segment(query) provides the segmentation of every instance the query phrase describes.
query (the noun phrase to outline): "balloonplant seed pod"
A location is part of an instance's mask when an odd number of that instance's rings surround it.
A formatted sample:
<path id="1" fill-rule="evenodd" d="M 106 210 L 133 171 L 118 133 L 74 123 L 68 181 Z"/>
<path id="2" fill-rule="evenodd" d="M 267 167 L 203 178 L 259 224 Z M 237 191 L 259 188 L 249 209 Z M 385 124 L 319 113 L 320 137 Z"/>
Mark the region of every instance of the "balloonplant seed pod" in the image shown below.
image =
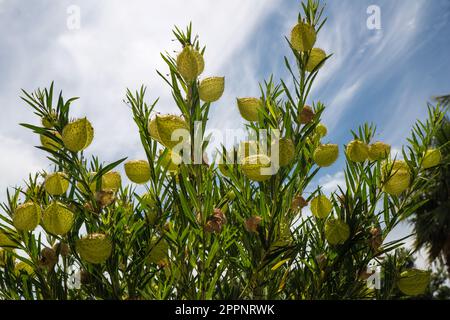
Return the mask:
<path id="1" fill-rule="evenodd" d="M 1 230 L 0 231 L 0 247 L 3 248 L 13 248 L 17 247 L 17 243 L 14 241 L 12 235 L 8 232 Z"/>
<path id="2" fill-rule="evenodd" d="M 82 118 L 68 124 L 63 128 L 62 135 L 62 139 L 65 147 L 69 150 L 75 152 L 81 151 L 87 148 L 91 143 L 93 139 L 94 135 L 94 130 L 90 122 L 86 118 Z"/>
<path id="3" fill-rule="evenodd" d="M 270 162 L 270 158 L 265 155 L 253 155 L 255 156 L 250 156 L 244 159 L 241 168 L 244 175 L 251 180 L 261 182 L 265 181 L 270 179 L 272 175 L 265 172 L 263 170 L 269 171 L 270 166 L 271 166 Z"/>
<path id="4" fill-rule="evenodd" d="M 218 208 L 215 208 L 212 216 L 208 217 L 205 227 L 205 231 L 207 232 L 211 232 L 220 233 L 223 227 L 227 222 L 226 216 L 222 210 Z"/>
<path id="5" fill-rule="evenodd" d="M 324 124 L 320 123 L 319 123 L 316 128 L 315 131 L 317 135 L 321 138 L 325 137 L 327 135 L 328 131 L 327 127 Z"/>
<path id="6" fill-rule="evenodd" d="M 310 205 L 311 212 L 318 218 L 323 219 L 325 218 L 331 213 L 333 206 L 330 200 L 324 195 L 320 195 L 311 200 Z"/>
<path id="7" fill-rule="evenodd" d="M 151 137 L 158 142 L 162 144 L 162 142 L 159 136 L 156 120 L 156 117 L 155 117 L 149 121 L 148 126 L 148 131 Z"/>
<path id="8" fill-rule="evenodd" d="M 143 184 L 150 180 L 150 169 L 149 164 L 147 161 L 143 160 L 132 160 L 125 163 L 124 166 L 127 177 L 133 182 L 139 184 Z"/>
<path id="9" fill-rule="evenodd" d="M 61 144 L 49 137 L 43 134 L 41 134 L 40 137 L 40 141 L 42 146 L 53 151 L 57 151 L 58 150 L 62 147 Z M 50 134 L 51 134 L 57 138 L 62 139 L 61 135 L 56 131 L 51 131 Z"/>
<path id="10" fill-rule="evenodd" d="M 295 146 L 292 140 L 287 138 L 284 138 L 279 140 L 279 165 L 282 166 L 286 166 L 290 164 L 294 159 L 295 155 Z"/>
<path id="11" fill-rule="evenodd" d="M 369 146 L 369 153 L 368 153 L 370 161 L 375 161 L 379 160 L 386 159 L 390 153 L 391 147 L 391 146 L 382 142 L 375 142 Z"/>
<path id="12" fill-rule="evenodd" d="M 56 253 L 57 254 L 61 255 L 63 257 L 68 257 L 70 253 L 70 248 L 68 244 L 64 242 L 59 242 L 53 246 L 53 249 Z"/>
<path id="13" fill-rule="evenodd" d="M 258 228 L 262 221 L 262 218 L 259 216 L 253 216 L 251 217 L 245 221 L 245 228 L 248 232 L 252 233 L 256 233 L 258 232 Z"/>
<path id="14" fill-rule="evenodd" d="M 178 171 L 179 165 L 182 161 L 182 157 L 178 154 L 172 151 L 173 150 L 168 150 L 164 155 L 162 149 L 161 151 L 161 163 L 162 167 L 166 169 L 167 171 L 171 173 L 175 173 Z"/>
<path id="15" fill-rule="evenodd" d="M 42 220 L 42 224 L 45 230 L 49 233 L 55 235 L 64 235 L 68 233 L 72 227 L 74 220 L 74 213 L 61 203 L 60 202 L 54 201 L 47 206 L 43 213 Z"/>
<path id="16" fill-rule="evenodd" d="M 48 271 L 52 270 L 58 261 L 58 259 L 56 251 L 52 248 L 42 248 L 40 257 L 39 264 L 40 267 L 48 270 Z"/>
<path id="17" fill-rule="evenodd" d="M 180 74 L 186 82 L 191 82 L 195 80 L 200 74 L 204 68 L 204 61 L 202 55 L 190 46 L 186 46 L 177 57 L 176 63 L 177 65 L 177 69 Z"/>
<path id="18" fill-rule="evenodd" d="M 326 54 L 322 49 L 318 48 L 313 48 L 310 53 L 308 61 L 306 65 L 306 69 L 308 72 L 312 72 L 317 69 L 315 68 L 320 68 L 326 58 Z"/>
<path id="19" fill-rule="evenodd" d="M 338 219 L 328 219 L 325 225 L 325 237 L 330 245 L 336 245 L 345 243 L 348 239 L 350 235 L 350 229 L 348 225 L 343 221 Z"/>
<path id="20" fill-rule="evenodd" d="M 313 154 L 313 159 L 316 164 L 321 167 L 328 167 L 332 165 L 337 159 L 339 155 L 339 149 L 338 145 L 334 144 L 323 144 L 318 146 L 315 150 Z"/>
<path id="21" fill-rule="evenodd" d="M 151 250 L 147 258 L 148 262 L 151 263 L 160 264 L 164 262 L 168 257 L 169 246 L 166 240 L 162 238 L 154 237 L 150 243 L 150 246 Z"/>
<path id="22" fill-rule="evenodd" d="M 258 111 L 262 106 L 262 102 L 260 99 L 256 98 L 238 98 L 237 100 L 237 104 L 241 115 L 245 120 L 250 121 L 258 121 Z"/>
<path id="23" fill-rule="evenodd" d="M 110 239 L 104 234 L 100 233 L 93 233 L 86 236 L 82 238 L 77 240 L 75 245 L 76 251 L 79 255 L 81 259 L 89 263 L 95 264 L 99 264 L 103 263 L 111 256 L 112 250 L 112 243 Z"/>
<path id="24" fill-rule="evenodd" d="M 394 196 L 398 196 L 405 191 L 409 187 L 411 180 L 411 175 L 409 171 L 408 165 L 404 161 L 398 160 L 391 164 L 385 163 L 382 168 L 383 176 L 390 174 L 384 182 L 384 191 L 389 194 Z"/>
<path id="25" fill-rule="evenodd" d="M 209 77 L 201 81 L 199 88 L 199 96 L 202 101 L 209 103 L 214 102 L 220 99 L 224 91 L 225 81 L 225 77 Z"/>
<path id="26" fill-rule="evenodd" d="M 56 173 L 48 174 L 45 179 L 44 186 L 44 187 L 47 193 L 51 195 L 60 195 L 64 194 L 67 190 L 69 186 L 69 182 L 68 178 L 66 174 L 62 172 L 54 172 Z"/>
<path id="27" fill-rule="evenodd" d="M 155 118 L 156 124 L 157 134 L 162 144 L 170 149 L 172 149 L 179 144 L 183 136 L 189 136 L 189 127 L 185 120 L 182 117 L 173 115 L 157 115 Z M 176 136 L 178 140 L 174 140 Z"/>
<path id="28" fill-rule="evenodd" d="M 359 140 L 355 140 L 350 142 L 347 146 L 346 151 L 347 157 L 348 157 L 350 161 L 357 162 L 363 162 L 368 159 L 369 153 L 369 148 L 367 144 Z"/>
<path id="29" fill-rule="evenodd" d="M 424 157 L 422 161 L 422 168 L 425 169 L 431 168 L 439 165 L 442 157 L 441 152 L 439 149 L 430 149 L 425 152 L 425 153 Z"/>
<path id="30" fill-rule="evenodd" d="M 112 190 L 115 192 L 119 190 L 121 186 L 121 176 L 119 172 L 115 171 L 109 171 L 102 176 L 102 189 Z"/>
<path id="31" fill-rule="evenodd" d="M 302 124 L 307 124 L 311 122 L 314 119 L 315 115 L 314 111 L 313 110 L 310 106 L 306 105 L 305 105 L 299 115 L 299 122 Z"/>
<path id="32" fill-rule="evenodd" d="M 300 210 L 307 206 L 308 206 L 308 202 L 302 197 L 304 196 L 298 195 L 296 196 L 295 196 L 291 204 L 291 210 L 296 211 Z"/>
<path id="33" fill-rule="evenodd" d="M 14 272 L 16 276 L 21 276 L 19 275 L 25 274 L 29 276 L 33 276 L 34 274 L 34 268 L 30 265 L 22 260 L 15 265 Z"/>
<path id="34" fill-rule="evenodd" d="M 314 27 L 304 22 L 300 22 L 292 29 L 291 34 L 291 44 L 293 48 L 297 51 L 301 52 L 308 51 L 312 49 L 316 41 L 316 33 Z"/>
<path id="35" fill-rule="evenodd" d="M 50 129 L 54 127 L 57 122 L 57 116 L 55 112 L 53 110 L 51 113 L 46 116 L 42 117 L 41 122 L 44 127 L 48 129 Z"/>
<path id="36" fill-rule="evenodd" d="M 33 231 L 38 225 L 40 221 L 41 217 L 41 207 L 33 202 L 29 201 L 17 207 L 14 212 L 13 217 L 13 224 L 16 229 L 20 231 Z"/>
<path id="37" fill-rule="evenodd" d="M 115 193 L 113 190 L 109 189 L 104 189 L 95 193 L 95 198 L 98 205 L 103 208 L 108 206 L 112 204 L 115 200 Z"/>
<path id="38" fill-rule="evenodd" d="M 380 229 L 376 227 L 372 227 L 370 230 L 370 234 L 371 236 L 370 241 L 370 245 L 375 252 L 378 252 L 380 247 L 382 244 L 383 240 L 382 235 Z"/>
<path id="39" fill-rule="evenodd" d="M 401 292 L 407 295 L 411 296 L 415 296 L 423 294 L 426 290 L 429 285 L 431 276 L 429 271 L 420 270 L 416 269 L 410 269 L 405 271 L 400 274 L 400 278 L 397 282 L 397 285 Z"/>
<path id="40" fill-rule="evenodd" d="M 323 254 L 320 254 L 315 257 L 317 264 L 319 268 L 319 269 L 323 270 L 327 264 L 327 259 L 328 261 L 326 254 L 322 253 Z"/>

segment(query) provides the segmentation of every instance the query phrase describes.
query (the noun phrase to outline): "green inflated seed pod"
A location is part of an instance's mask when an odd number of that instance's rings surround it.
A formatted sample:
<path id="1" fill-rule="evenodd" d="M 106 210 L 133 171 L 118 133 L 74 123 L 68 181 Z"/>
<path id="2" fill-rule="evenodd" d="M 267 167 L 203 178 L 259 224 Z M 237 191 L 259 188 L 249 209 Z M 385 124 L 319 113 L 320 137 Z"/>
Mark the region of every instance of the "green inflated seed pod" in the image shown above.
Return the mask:
<path id="1" fill-rule="evenodd" d="M 170 149 L 172 149 L 179 144 L 182 140 L 182 136 L 189 137 L 189 127 L 183 117 L 172 115 L 157 115 L 155 118 L 158 136 L 162 144 Z M 177 134 L 181 134 L 176 137 L 172 135 Z"/>
<path id="2" fill-rule="evenodd" d="M 62 139 L 65 147 L 69 150 L 75 152 L 81 151 L 87 148 L 91 143 L 93 139 L 94 135 L 94 130 L 90 122 L 85 118 L 83 118 L 67 124 L 63 129 L 62 134 Z"/>
<path id="3" fill-rule="evenodd" d="M 312 49 L 316 41 L 316 33 L 314 27 L 304 22 L 300 22 L 292 29 L 291 34 L 291 44 L 293 48 L 297 51 L 301 52 L 308 51 Z"/>
<path id="4" fill-rule="evenodd" d="M 438 149 L 430 149 L 426 151 L 422 162 L 422 168 L 426 169 L 434 167 L 439 165 L 441 161 L 442 156 L 440 150 Z"/>
<path id="5" fill-rule="evenodd" d="M 313 48 L 310 53 L 308 61 L 306 65 L 306 70 L 309 72 L 313 72 L 317 67 L 322 66 L 323 62 L 326 58 L 326 54 L 322 49 L 318 48 Z"/>
<path id="6" fill-rule="evenodd" d="M 268 180 L 273 176 L 262 171 L 265 169 L 270 168 L 271 164 L 270 162 L 270 158 L 265 155 L 253 155 L 255 156 L 250 156 L 244 159 L 241 166 L 242 171 L 244 175 L 251 180 L 261 182 Z"/>
<path id="7" fill-rule="evenodd" d="M 74 222 L 74 213 L 61 203 L 56 201 L 50 203 L 44 211 L 42 217 L 42 224 L 45 230 L 49 233 L 55 235 L 64 235 L 68 233 L 72 227 Z"/>
<path id="8" fill-rule="evenodd" d="M 322 144 L 324 145 L 319 145 L 315 150 L 313 154 L 313 159 L 316 164 L 321 167 L 328 167 L 332 165 L 338 158 L 339 154 L 339 150 L 338 145 L 334 144 Z"/>
<path id="9" fill-rule="evenodd" d="M 53 195 L 60 195 L 64 194 L 67 190 L 69 186 L 69 182 L 68 178 L 66 174 L 62 172 L 55 172 L 57 173 L 52 173 L 47 175 L 45 179 L 44 186 L 44 188 L 48 194 Z"/>
<path id="10" fill-rule="evenodd" d="M 363 162 L 368 159 L 369 153 L 369 148 L 367 144 L 359 140 L 355 140 L 350 142 L 347 146 L 346 151 L 347 157 L 348 157 L 350 161 L 357 162 Z"/>
<path id="11" fill-rule="evenodd" d="M 199 96 L 202 101 L 209 103 L 214 102 L 220 99 L 223 94 L 225 85 L 225 77 L 210 77 L 202 80 L 199 87 Z"/>
<path id="12" fill-rule="evenodd" d="M 349 227 L 344 221 L 336 219 L 328 219 L 325 225 L 325 237 L 330 245 L 336 245 L 345 243 L 348 239 L 350 235 L 350 229 Z"/>
<path id="13" fill-rule="evenodd" d="M 99 233 L 93 233 L 86 236 L 82 238 L 77 240 L 75 245 L 76 251 L 79 255 L 81 259 L 89 263 L 94 264 L 100 264 L 105 262 L 111 256 L 112 252 L 112 242 L 105 234 Z"/>
<path id="14" fill-rule="evenodd" d="M 238 98 L 237 100 L 237 104 L 241 115 L 245 120 L 250 121 L 258 121 L 258 111 L 262 106 L 262 102 L 260 99 L 251 97 L 249 98 Z"/>
<path id="15" fill-rule="evenodd" d="M 400 274 L 400 278 L 397 282 L 397 285 L 401 292 L 407 295 L 411 296 L 415 296 L 423 294 L 426 290 L 430 283 L 431 276 L 429 271 L 420 270 L 416 269 L 410 269 L 405 271 Z"/>
<path id="16" fill-rule="evenodd" d="M 324 195 L 319 195 L 310 201 L 310 207 L 312 214 L 318 218 L 323 219 L 325 218 L 331 213 L 333 206 L 330 200 Z"/>
<path id="17" fill-rule="evenodd" d="M 132 160 L 125 163 L 124 166 L 127 177 L 133 182 L 139 184 L 143 184 L 149 181 L 150 179 L 150 167 L 148 162 L 144 160 Z"/>
<path id="18" fill-rule="evenodd" d="M 19 206 L 14 210 L 13 219 L 13 224 L 16 229 L 20 231 L 33 231 L 37 227 L 40 222 L 41 216 L 41 209 L 39 205 L 33 202 L 29 201 Z"/>
<path id="19" fill-rule="evenodd" d="M 387 158 L 390 154 L 391 146 L 382 142 L 375 142 L 369 146 L 369 159 L 372 161 L 382 160 Z"/>

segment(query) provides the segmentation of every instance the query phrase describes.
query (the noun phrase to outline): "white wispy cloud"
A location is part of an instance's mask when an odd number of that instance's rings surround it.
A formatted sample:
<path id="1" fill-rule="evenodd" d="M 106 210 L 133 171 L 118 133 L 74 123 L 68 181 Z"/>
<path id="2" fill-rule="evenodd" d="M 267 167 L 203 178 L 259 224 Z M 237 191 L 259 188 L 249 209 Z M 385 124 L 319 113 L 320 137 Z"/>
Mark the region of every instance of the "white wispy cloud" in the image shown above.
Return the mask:
<path id="1" fill-rule="evenodd" d="M 254 52 L 241 56 L 233 63 L 229 62 L 237 51 L 248 44 L 252 33 L 279 2 L 279 0 L 269 2 L 226 0 L 208 2 L 200 0 L 190 1 L 98 1 L 94 2 L 83 0 L 75 3 L 80 8 L 81 26 L 80 30 L 69 30 L 66 25 L 67 7 L 73 3 L 64 0 L 38 16 L 29 13 L 34 9 L 22 2 L 1 2 L 4 13 L 1 21 L 11 29 L 1 28 L 0 44 L 1 50 L 8 50 L 8 64 L 4 60 L 5 70 L 0 79 L 4 84 L 0 97 L 3 115 L 0 120 L 0 134 L 5 136 L 12 133 L 21 141 L 21 150 L 28 150 L 30 164 L 21 167 L 22 176 L 13 173 L 4 166 L 0 167 L 0 174 L 3 178 L 1 188 L 20 182 L 36 164 L 47 163 L 42 152 L 31 151 L 39 139 L 18 126 L 18 122 L 38 122 L 30 110 L 26 110 L 18 97 L 21 87 L 30 90 L 47 85 L 54 79 L 58 90 L 63 89 L 66 97 L 81 96 L 80 100 L 73 104 L 72 117 L 88 116 L 95 129 L 95 138 L 87 153 L 99 154 L 104 161 L 112 161 L 124 156 L 135 158 L 144 155 L 130 111 L 123 102 L 126 88 L 137 89 L 141 84 L 148 85 L 148 101 L 161 98 L 156 110 L 163 113 L 179 113 L 171 97 L 170 89 L 156 73 L 155 68 L 167 74 L 167 68 L 160 56 L 160 52 L 174 53 L 181 48 L 173 40 L 172 29 L 175 24 L 184 29 L 192 20 L 195 33 L 200 35 L 201 42 L 207 46 L 205 57 L 206 65 L 203 76 L 222 75 L 226 77 L 226 89 L 223 99 L 213 107 L 213 118 L 218 119 L 217 126 L 239 127 L 240 123 L 236 124 L 235 97 L 254 90 L 258 84 L 250 57 Z M 11 148 L 2 140 L 8 160 L 12 162 L 24 155 L 19 149 Z M 239 80 L 240 86 L 229 85 L 232 80 Z M 39 7 L 38 1 L 32 5 Z"/>

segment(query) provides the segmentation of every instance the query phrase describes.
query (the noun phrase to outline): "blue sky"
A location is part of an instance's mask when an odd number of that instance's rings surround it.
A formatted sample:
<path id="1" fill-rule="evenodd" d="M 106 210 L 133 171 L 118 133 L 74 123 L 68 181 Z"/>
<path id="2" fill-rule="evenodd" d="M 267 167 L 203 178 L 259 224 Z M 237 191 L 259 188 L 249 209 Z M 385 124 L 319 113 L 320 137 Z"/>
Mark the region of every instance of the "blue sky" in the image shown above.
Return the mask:
<path id="1" fill-rule="evenodd" d="M 159 56 L 159 52 L 177 50 L 170 33 L 173 25 L 185 26 L 191 19 L 196 33 L 207 47 L 205 75 L 223 75 L 227 79 L 224 97 L 212 107 L 210 128 L 240 128 L 243 124 L 235 104 L 236 96 L 253 96 L 259 94 L 258 83 L 273 74 L 276 80 L 281 77 L 288 79 L 283 60 L 283 55 L 290 55 L 285 38 L 296 21 L 300 1 L 275 0 L 265 1 L 249 0 L 139 1 L 127 2 L 116 0 L 104 1 L 0 0 L 0 177 L 0 194 L 3 198 L 6 187 L 20 184 L 30 172 L 48 168 L 49 163 L 41 152 L 33 147 L 39 143 L 38 138 L 18 126 L 19 122 L 38 123 L 31 111 L 19 99 L 20 89 L 33 90 L 38 87 L 45 87 L 54 79 L 57 88 L 64 91 L 66 98 L 79 95 L 81 99 L 73 108 L 74 117 L 88 115 L 96 130 L 95 141 L 88 151 L 109 162 L 127 155 L 131 158 L 144 156 L 129 111 L 122 102 L 126 87 L 136 88 L 141 84 L 148 85 L 148 100 L 161 98 L 157 110 L 161 112 L 177 112 L 168 89 L 156 74 L 155 69 L 166 70 Z M 450 66 L 448 57 L 450 53 L 450 2 L 446 0 L 328 0 L 325 12 L 328 22 L 320 34 L 316 45 L 335 55 L 322 68 L 309 101 L 323 101 L 327 107 L 323 121 L 329 128 L 328 140 L 342 145 L 350 140 L 350 130 L 367 121 L 378 125 L 378 139 L 391 143 L 398 150 L 404 142 L 414 121 L 426 116 L 426 103 L 432 96 L 450 92 Z M 342 180 L 343 156 L 332 168 L 323 171 L 317 182 L 330 191 Z M 381 8 L 381 30 L 370 30 L 366 27 L 367 9 L 372 4 Z M 81 26 L 76 30 L 67 29 L 68 8 L 71 4 L 80 7 Z"/>

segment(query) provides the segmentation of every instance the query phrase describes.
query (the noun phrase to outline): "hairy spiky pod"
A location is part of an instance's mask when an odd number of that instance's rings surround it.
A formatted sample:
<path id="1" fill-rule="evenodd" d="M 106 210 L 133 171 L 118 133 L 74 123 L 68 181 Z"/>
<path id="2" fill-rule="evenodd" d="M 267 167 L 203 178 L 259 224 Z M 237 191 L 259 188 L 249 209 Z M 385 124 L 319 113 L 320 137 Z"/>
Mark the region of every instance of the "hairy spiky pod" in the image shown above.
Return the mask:
<path id="1" fill-rule="evenodd" d="M 346 151 L 347 157 L 348 157 L 350 161 L 357 162 L 363 162 L 368 159 L 369 153 L 369 148 L 367 144 L 359 140 L 355 140 L 350 142 L 347 146 Z"/>
<path id="2" fill-rule="evenodd" d="M 162 238 L 154 237 L 150 243 L 151 250 L 147 258 L 148 262 L 150 263 L 161 264 L 165 262 L 166 259 L 167 261 L 168 256 L 169 246 L 166 240 Z"/>
<path id="3" fill-rule="evenodd" d="M 144 160 L 132 160 L 125 163 L 124 166 L 127 177 L 133 182 L 139 184 L 143 184 L 149 181 L 150 179 L 150 167 L 148 162 Z"/>
<path id="4" fill-rule="evenodd" d="M 310 106 L 306 105 L 305 105 L 299 115 L 299 122 L 302 124 L 307 124 L 311 122 L 314 119 L 315 115 L 314 111 L 313 110 Z"/>
<path id="5" fill-rule="evenodd" d="M 322 138 L 326 136 L 328 132 L 328 130 L 326 126 L 322 123 L 319 123 L 316 128 L 315 131 L 319 138 Z"/>
<path id="6" fill-rule="evenodd" d="M 291 210 L 296 211 L 303 209 L 303 208 L 308 206 L 308 202 L 302 197 L 304 196 L 298 195 L 297 196 L 296 195 L 292 201 L 291 206 Z"/>
<path id="7" fill-rule="evenodd" d="M 69 150 L 74 152 L 78 152 L 83 150 L 87 148 L 91 143 L 93 139 L 94 135 L 94 130 L 90 122 L 85 118 L 83 118 L 67 124 L 63 129 L 62 134 L 62 139 L 65 147 Z"/>
<path id="8" fill-rule="evenodd" d="M 284 166 L 288 166 L 294 160 L 295 156 L 295 146 L 292 140 L 287 138 L 284 138 L 279 140 L 279 165 L 283 167 Z"/>
<path id="9" fill-rule="evenodd" d="M 75 247 L 77 252 L 80 256 L 81 259 L 89 263 L 95 264 L 99 264 L 103 263 L 111 256 L 112 250 L 112 243 L 110 239 L 104 234 L 98 233 L 93 233 L 86 236 L 82 238 L 77 240 Z"/>
<path id="10" fill-rule="evenodd" d="M 244 175 L 251 180 L 261 182 L 269 180 L 272 176 L 262 172 L 265 168 L 270 168 L 271 164 L 270 163 L 270 158 L 265 155 L 255 155 L 245 158 L 243 161 L 241 168 Z"/>
<path id="11" fill-rule="evenodd" d="M 44 127 L 48 129 L 54 128 L 54 127 L 57 122 L 57 116 L 55 112 L 53 111 L 51 111 L 48 115 L 41 118 L 41 122 Z"/>
<path id="12" fill-rule="evenodd" d="M 382 142 L 375 142 L 369 146 L 369 159 L 372 161 L 382 160 L 387 158 L 390 154 L 391 146 Z"/>
<path id="13" fill-rule="evenodd" d="M 40 267 L 49 271 L 52 270 L 58 261 L 58 259 L 57 254 L 55 250 L 51 248 L 43 248 L 41 251 L 40 257 L 39 264 Z"/>
<path id="14" fill-rule="evenodd" d="M 325 218 L 331 213 L 333 206 L 330 200 L 324 195 L 320 195 L 311 200 L 310 205 L 311 211 L 315 217 L 323 219 Z"/>
<path id="15" fill-rule="evenodd" d="M 225 77 L 210 77 L 202 80 L 199 87 L 199 96 L 202 101 L 209 103 L 214 102 L 220 99 L 223 94 L 225 85 Z"/>
<path id="16" fill-rule="evenodd" d="M 313 154 L 313 159 L 316 164 L 321 167 L 328 167 L 332 165 L 338 158 L 339 154 L 339 149 L 338 145 L 334 144 L 323 144 L 318 146 L 315 150 Z"/>
<path id="17" fill-rule="evenodd" d="M 156 115 L 154 120 L 156 125 L 156 132 L 152 133 L 155 135 L 155 141 L 157 137 L 162 144 L 170 149 L 172 149 L 179 144 L 182 140 L 183 135 L 189 136 L 189 127 L 183 117 L 172 115 Z M 175 140 L 175 135 L 172 139 L 172 135 L 179 133 L 181 134 L 177 136 L 179 140 Z"/>
<path id="18" fill-rule="evenodd" d="M 112 190 L 115 192 L 119 190 L 121 186 L 121 176 L 119 172 L 115 171 L 109 171 L 102 176 L 102 189 L 105 189 Z"/>
<path id="19" fill-rule="evenodd" d="M 173 173 L 174 174 L 178 171 L 179 165 L 182 161 L 182 157 L 178 154 L 170 150 L 164 155 L 162 149 L 160 152 L 161 159 L 161 163 L 162 167 L 166 169 L 169 173 Z"/>
<path id="20" fill-rule="evenodd" d="M 220 233 L 223 227 L 227 222 L 226 216 L 222 210 L 218 208 L 215 208 L 212 216 L 208 217 L 208 219 L 205 226 L 205 231 L 208 232 Z"/>
<path id="21" fill-rule="evenodd" d="M 56 172 L 54 173 L 48 174 L 45 179 L 44 186 L 45 189 L 48 194 L 53 195 L 60 195 L 64 194 L 67 190 L 69 186 L 69 182 L 68 178 L 66 174 L 62 172 Z"/>
<path id="22" fill-rule="evenodd" d="M 431 276 L 429 271 L 420 270 L 416 269 L 410 269 L 405 271 L 400 274 L 400 278 L 397 282 L 397 285 L 401 292 L 407 295 L 411 296 L 415 296 L 423 294 L 426 290 L 429 285 Z"/>
<path id="23" fill-rule="evenodd" d="M 426 151 L 422 162 L 422 168 L 426 169 L 434 167 L 439 165 L 441 161 L 442 156 L 440 150 L 438 149 L 430 149 Z"/>
<path id="24" fill-rule="evenodd" d="M 204 68 L 204 62 L 203 57 L 200 53 L 190 46 L 185 46 L 177 58 L 176 62 L 178 71 L 183 78 L 187 82 L 191 82 L 195 80 L 202 72 Z"/>
<path id="25" fill-rule="evenodd" d="M 42 220 L 42 224 L 45 230 L 49 233 L 55 235 L 64 235 L 69 232 L 72 227 L 74 220 L 74 216 L 73 212 L 60 202 L 54 201 L 47 206 L 43 213 Z"/>
<path id="26" fill-rule="evenodd" d="M 0 230 L 0 247 L 3 248 L 13 248 L 17 247 L 17 244 L 13 239 L 12 235 L 6 231 Z"/>
<path id="27" fill-rule="evenodd" d="M 252 216 L 245 221 L 245 228 L 248 232 L 252 233 L 256 233 L 258 232 L 258 228 L 262 221 L 262 217 L 258 216 Z"/>
<path id="28" fill-rule="evenodd" d="M 310 51 L 313 47 L 316 41 L 316 33 L 314 27 L 304 22 L 300 22 L 292 29 L 291 34 L 291 44 L 294 49 L 299 52 Z"/>
<path id="29" fill-rule="evenodd" d="M 372 227 L 370 230 L 370 234 L 371 236 L 370 241 L 370 245 L 375 252 L 378 252 L 380 247 L 382 244 L 383 240 L 382 236 L 381 231 L 380 229 L 376 227 Z"/>
<path id="30" fill-rule="evenodd" d="M 56 151 L 62 148 L 61 144 L 49 137 L 43 134 L 41 134 L 40 137 L 40 141 L 42 146 L 53 151 Z M 50 134 L 51 134 L 57 138 L 62 139 L 62 136 L 56 131 L 51 131 Z"/>
<path id="31" fill-rule="evenodd" d="M 408 166 L 405 161 L 398 160 L 391 164 L 385 163 L 382 168 L 383 175 L 385 176 L 390 173 L 389 177 L 386 177 L 386 181 L 384 183 L 384 191 L 389 194 L 394 196 L 398 196 L 402 193 L 407 189 L 408 189 L 411 181 L 411 175 Z"/>
<path id="32" fill-rule="evenodd" d="M 70 248 L 68 244 L 64 242 L 59 242 L 53 246 L 53 250 L 58 254 L 59 254 L 63 257 L 68 257 L 70 254 Z"/>
<path id="33" fill-rule="evenodd" d="M 312 72 L 317 68 L 322 66 L 323 62 L 326 58 L 326 54 L 322 49 L 318 48 L 313 48 L 310 53 L 308 61 L 306 65 L 306 69 L 308 72 Z"/>
<path id="34" fill-rule="evenodd" d="M 115 193 L 113 190 L 109 189 L 104 189 L 95 193 L 95 198 L 98 205 L 103 208 L 108 206 L 112 204 L 115 200 Z"/>
<path id="35" fill-rule="evenodd" d="M 29 201 L 17 207 L 14 212 L 13 217 L 13 224 L 16 229 L 20 231 L 32 231 L 36 228 L 40 221 L 41 217 L 41 209 L 39 205 L 33 202 Z"/>
<path id="36" fill-rule="evenodd" d="M 248 98 L 238 98 L 237 100 L 237 104 L 241 115 L 245 120 L 253 122 L 254 121 L 258 121 L 258 112 L 261 107 L 262 109 L 262 102 L 261 100 L 257 98 L 250 97 Z"/>
<path id="37" fill-rule="evenodd" d="M 330 245 L 336 245 L 345 243 L 348 239 L 350 235 L 350 229 L 348 225 L 344 221 L 337 219 L 328 219 L 325 225 L 325 237 Z"/>

